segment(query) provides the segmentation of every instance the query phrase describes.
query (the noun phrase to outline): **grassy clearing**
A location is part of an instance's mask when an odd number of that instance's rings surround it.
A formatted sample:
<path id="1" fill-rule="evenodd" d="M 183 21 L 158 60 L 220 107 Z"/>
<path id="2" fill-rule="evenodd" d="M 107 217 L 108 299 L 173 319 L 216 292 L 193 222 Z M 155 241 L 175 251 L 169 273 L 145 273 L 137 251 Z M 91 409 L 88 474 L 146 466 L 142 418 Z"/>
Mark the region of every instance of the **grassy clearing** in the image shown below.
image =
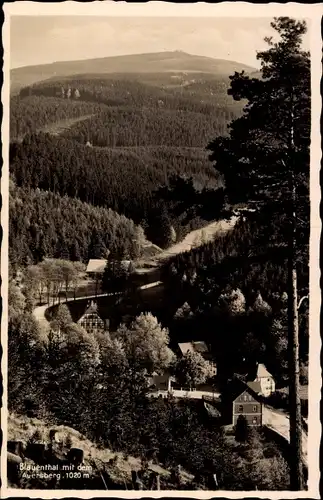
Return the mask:
<path id="1" fill-rule="evenodd" d="M 51 134 L 52 135 L 59 135 L 69 129 L 74 125 L 79 122 L 86 120 L 93 117 L 95 115 L 93 114 L 90 114 L 79 117 L 63 120 L 57 122 L 49 125 L 43 128 L 42 132 Z"/>

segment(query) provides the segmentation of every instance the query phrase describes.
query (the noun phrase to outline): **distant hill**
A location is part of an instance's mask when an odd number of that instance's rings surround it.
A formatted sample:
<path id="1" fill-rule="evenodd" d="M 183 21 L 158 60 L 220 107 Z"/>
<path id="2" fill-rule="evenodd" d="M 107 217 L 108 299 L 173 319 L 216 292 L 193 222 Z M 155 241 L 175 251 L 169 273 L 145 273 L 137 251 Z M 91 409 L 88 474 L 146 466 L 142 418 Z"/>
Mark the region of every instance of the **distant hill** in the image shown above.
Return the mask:
<path id="1" fill-rule="evenodd" d="M 163 52 L 134 55 L 128 55 L 84 60 L 57 62 L 49 64 L 22 67 L 11 70 L 11 92 L 15 93 L 25 86 L 55 77 L 63 77 L 77 74 L 79 75 L 93 73 L 135 73 L 173 72 L 186 73 L 198 72 L 214 74 L 216 76 L 227 76 L 235 72 L 244 70 L 249 73 L 255 72 L 255 69 L 244 64 L 237 62 L 220 59 L 214 59 L 209 57 L 193 55 L 180 51 L 174 51 L 172 52 Z"/>

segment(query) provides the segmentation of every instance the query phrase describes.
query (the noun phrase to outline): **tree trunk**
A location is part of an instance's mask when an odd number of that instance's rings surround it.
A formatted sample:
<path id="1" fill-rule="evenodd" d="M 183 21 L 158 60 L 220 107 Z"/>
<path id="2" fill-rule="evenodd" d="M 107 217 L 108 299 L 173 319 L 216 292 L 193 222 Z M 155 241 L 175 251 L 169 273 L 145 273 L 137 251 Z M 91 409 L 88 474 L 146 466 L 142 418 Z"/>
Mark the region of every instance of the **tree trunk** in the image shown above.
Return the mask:
<path id="1" fill-rule="evenodd" d="M 290 257 L 289 268 L 289 285 L 290 289 L 289 320 L 289 343 L 290 365 L 289 399 L 290 411 L 290 425 L 291 469 L 291 489 L 297 491 L 303 489 L 303 476 L 302 453 L 302 432 L 301 409 L 299 379 L 299 350 L 298 327 L 297 294 L 297 276 L 295 266 L 293 261 Z"/>
<path id="2" fill-rule="evenodd" d="M 293 208 L 292 209 L 291 231 L 289 245 L 288 279 L 289 299 L 288 309 L 289 323 L 288 334 L 289 354 L 290 358 L 289 363 L 289 395 L 290 417 L 290 440 L 291 462 L 290 464 L 291 490 L 298 491 L 303 489 L 302 437 L 301 403 L 300 398 L 299 365 L 299 337 L 298 314 L 297 280 L 296 259 L 296 215 L 295 211 L 296 193 L 295 184 L 293 181 L 293 175 L 291 175 L 292 179 L 291 194 Z"/>
<path id="3" fill-rule="evenodd" d="M 289 165 L 289 174 L 291 206 L 291 213 L 289 243 L 288 270 L 288 347 L 290 359 L 289 360 L 289 379 L 290 435 L 290 449 L 291 453 L 290 468 L 290 484 L 291 490 L 296 491 L 303 490 L 304 486 L 303 481 L 302 440 L 302 428 L 299 375 L 299 337 L 298 314 L 297 280 L 296 259 L 296 194 L 296 188 L 294 168 L 294 155 L 295 151 L 294 136 L 294 90 L 292 85 L 291 88 L 290 101 L 291 99 L 290 122 Z"/>

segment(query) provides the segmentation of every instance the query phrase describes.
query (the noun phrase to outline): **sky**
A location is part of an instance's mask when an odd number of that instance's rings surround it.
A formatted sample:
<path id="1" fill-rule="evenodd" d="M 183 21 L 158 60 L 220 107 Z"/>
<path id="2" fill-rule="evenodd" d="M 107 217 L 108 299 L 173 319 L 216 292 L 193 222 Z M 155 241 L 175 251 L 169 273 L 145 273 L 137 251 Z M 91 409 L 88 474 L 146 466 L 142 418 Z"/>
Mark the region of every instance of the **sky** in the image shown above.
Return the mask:
<path id="1" fill-rule="evenodd" d="M 260 66 L 256 58 L 256 51 L 267 47 L 263 37 L 274 35 L 274 31 L 270 27 L 271 18 L 215 17 L 211 18 L 191 17 L 174 18 L 148 17 L 126 17 L 68 16 L 12 16 L 10 26 L 10 68 L 63 61 L 155 52 L 179 50 L 192 54 L 236 61 L 256 68 Z"/>

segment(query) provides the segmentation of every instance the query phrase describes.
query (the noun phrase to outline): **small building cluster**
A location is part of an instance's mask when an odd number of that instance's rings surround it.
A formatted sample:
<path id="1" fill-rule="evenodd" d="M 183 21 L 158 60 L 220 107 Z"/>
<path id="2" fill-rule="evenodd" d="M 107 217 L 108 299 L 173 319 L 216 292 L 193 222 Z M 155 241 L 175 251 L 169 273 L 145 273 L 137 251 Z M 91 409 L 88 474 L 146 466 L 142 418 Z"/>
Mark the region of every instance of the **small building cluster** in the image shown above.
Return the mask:
<path id="1" fill-rule="evenodd" d="M 241 377 L 237 375 L 219 392 L 216 381 L 217 369 L 216 363 L 212 360 L 212 355 L 206 343 L 202 341 L 192 341 L 178 344 L 178 351 L 183 357 L 189 352 L 198 352 L 212 367 L 212 378 L 204 384 L 201 384 L 193 388 L 182 388 L 177 382 L 175 377 L 170 373 L 165 373 L 161 375 L 154 374 L 151 378 L 150 383 L 151 396 L 158 397 L 168 398 L 169 396 L 177 398 L 187 398 L 204 400 L 204 405 L 209 414 L 215 415 L 222 420 L 224 425 L 237 425 L 238 419 L 244 417 L 249 426 L 261 426 L 263 423 L 263 404 L 266 398 L 272 394 L 275 390 L 275 382 L 273 376 L 269 373 L 264 364 L 257 364 L 256 369 L 245 377 Z"/>
<path id="2" fill-rule="evenodd" d="M 261 426 L 263 421 L 263 403 L 275 390 L 275 380 L 263 363 L 257 363 L 253 371 L 248 373 L 245 377 L 235 376 L 233 380 L 227 383 L 226 387 L 221 389 L 221 394 L 216 386 L 217 366 L 213 358 L 212 353 L 205 341 L 192 341 L 178 343 L 178 355 L 185 356 L 189 353 L 198 353 L 208 362 L 210 369 L 210 376 L 206 383 L 190 388 L 180 386 L 176 379 L 171 373 L 153 374 L 150 379 L 150 396 L 167 398 L 171 396 L 177 398 L 187 397 L 194 399 L 202 399 L 210 411 L 210 401 L 212 405 L 212 413 L 219 415 L 225 425 L 237 425 L 238 419 L 244 417 L 249 426 Z M 92 302 L 78 322 L 89 333 L 106 331 L 110 325 L 99 316 L 97 304 Z M 107 259 L 90 259 L 86 270 L 89 277 L 96 280 L 101 278 L 107 263 Z M 121 261 L 126 266 L 130 265 L 131 261 Z M 215 400 L 220 404 L 214 405 Z"/>

